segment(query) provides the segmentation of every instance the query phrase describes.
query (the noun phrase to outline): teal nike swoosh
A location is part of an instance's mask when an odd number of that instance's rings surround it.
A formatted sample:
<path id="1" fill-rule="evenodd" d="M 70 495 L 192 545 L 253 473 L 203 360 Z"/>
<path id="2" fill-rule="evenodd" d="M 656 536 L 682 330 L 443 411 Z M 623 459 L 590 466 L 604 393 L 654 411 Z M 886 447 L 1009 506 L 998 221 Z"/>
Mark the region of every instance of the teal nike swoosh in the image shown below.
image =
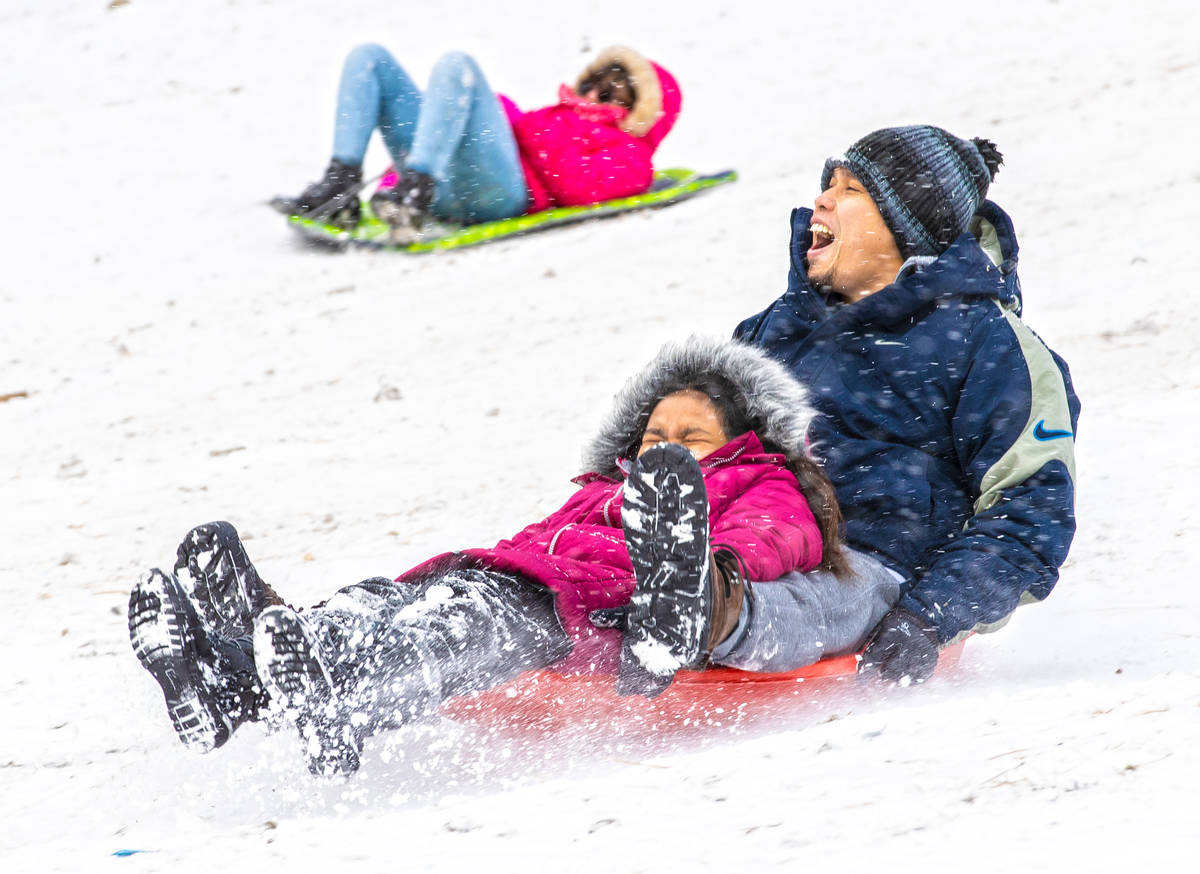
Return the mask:
<path id="1" fill-rule="evenodd" d="M 1039 420 L 1036 424 L 1033 430 L 1033 436 L 1040 441 L 1046 441 L 1073 436 L 1072 432 L 1068 430 L 1046 429 L 1044 420 Z"/>

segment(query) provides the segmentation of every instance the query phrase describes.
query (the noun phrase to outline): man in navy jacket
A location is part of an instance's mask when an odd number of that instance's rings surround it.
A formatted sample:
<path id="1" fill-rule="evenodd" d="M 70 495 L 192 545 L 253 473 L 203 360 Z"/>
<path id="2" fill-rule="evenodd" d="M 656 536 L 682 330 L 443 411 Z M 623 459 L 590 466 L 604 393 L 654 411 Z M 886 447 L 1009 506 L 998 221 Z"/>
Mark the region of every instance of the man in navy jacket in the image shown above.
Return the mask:
<path id="1" fill-rule="evenodd" d="M 937 127 L 914 126 L 875 131 L 826 164 L 815 208 L 793 210 L 788 290 L 764 311 L 739 325 L 734 336 L 767 349 L 809 386 L 818 415 L 809 433 L 814 452 L 835 484 L 850 548 L 879 562 L 900 580 L 900 598 L 869 635 L 861 666 L 890 681 L 921 681 L 934 671 L 938 649 L 972 632 L 995 630 L 1019 604 L 1044 599 L 1052 590 L 1074 534 L 1074 438 L 1079 410 L 1066 364 L 1022 323 L 1016 240 L 1009 217 L 984 196 L 1003 158 L 990 141 L 960 139 Z"/>

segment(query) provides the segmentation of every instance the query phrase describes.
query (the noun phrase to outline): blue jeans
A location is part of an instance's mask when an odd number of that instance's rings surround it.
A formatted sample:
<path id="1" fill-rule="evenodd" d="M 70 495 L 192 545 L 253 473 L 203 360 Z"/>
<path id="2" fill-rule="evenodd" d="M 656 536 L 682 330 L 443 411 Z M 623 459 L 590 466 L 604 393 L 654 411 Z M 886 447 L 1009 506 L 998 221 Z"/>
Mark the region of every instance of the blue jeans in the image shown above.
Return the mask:
<path id="1" fill-rule="evenodd" d="M 432 212 L 443 220 L 466 223 L 494 220 L 523 214 L 528 205 L 528 191 L 517 148 L 506 114 L 475 61 L 461 51 L 445 54 L 436 62 L 424 95 L 386 48 L 368 43 L 354 48 L 346 58 L 339 87 L 333 156 L 344 163 L 361 166 L 371 134 L 378 128 L 397 169 L 410 168 L 430 175 L 437 183 Z"/>

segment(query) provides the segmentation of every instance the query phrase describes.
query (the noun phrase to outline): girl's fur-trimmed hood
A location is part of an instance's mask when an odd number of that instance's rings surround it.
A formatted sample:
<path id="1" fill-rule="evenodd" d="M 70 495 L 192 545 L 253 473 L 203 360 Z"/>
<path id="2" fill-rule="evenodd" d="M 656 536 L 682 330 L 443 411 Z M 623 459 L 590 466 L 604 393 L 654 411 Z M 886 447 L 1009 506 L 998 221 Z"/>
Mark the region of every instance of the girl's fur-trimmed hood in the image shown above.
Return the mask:
<path id="1" fill-rule="evenodd" d="M 740 407 L 756 425 L 755 431 L 763 442 L 774 444 L 790 457 L 807 455 L 806 433 L 815 413 L 809 402 L 808 392 L 782 364 L 766 355 L 761 349 L 738 342 L 693 336 L 681 343 L 668 343 L 642 371 L 631 378 L 615 397 L 612 409 L 583 454 L 584 471 L 619 478 L 618 458 L 628 452 L 636 437 L 641 434 L 657 401 L 710 375 L 722 376 L 736 389 Z"/>
<path id="2" fill-rule="evenodd" d="M 627 46 L 612 46 L 600 52 L 577 77 L 575 88 L 576 92 L 588 77 L 615 63 L 621 65 L 628 73 L 636 94 L 634 106 L 618 124 L 619 128 L 634 137 L 653 139 L 652 145 L 657 145 L 673 125 L 681 109 L 681 96 L 678 84 L 668 71 Z"/>

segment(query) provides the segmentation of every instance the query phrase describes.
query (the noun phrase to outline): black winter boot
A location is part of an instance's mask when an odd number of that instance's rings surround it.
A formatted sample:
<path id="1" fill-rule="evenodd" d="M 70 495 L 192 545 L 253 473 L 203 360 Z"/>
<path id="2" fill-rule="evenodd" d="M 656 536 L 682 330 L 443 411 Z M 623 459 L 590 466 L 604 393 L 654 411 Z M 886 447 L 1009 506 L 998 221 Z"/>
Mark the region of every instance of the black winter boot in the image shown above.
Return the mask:
<path id="1" fill-rule="evenodd" d="M 268 606 L 283 604 L 283 600 L 260 578 L 234 528 L 229 522 L 217 521 L 198 526 L 189 532 L 178 547 L 174 570 L 185 589 L 189 588 L 207 629 L 217 637 L 227 640 L 248 640 L 253 635 L 255 618 Z"/>
<path id="2" fill-rule="evenodd" d="M 404 245 L 420 239 L 431 220 L 431 209 L 436 191 L 436 181 L 423 172 L 405 168 L 403 175 L 393 188 L 377 190 L 370 199 L 370 206 L 376 216 L 387 223 L 391 229 L 391 242 L 398 245 Z"/>
<path id="3" fill-rule="evenodd" d="M 254 655 L 260 679 L 274 706 L 288 722 L 295 724 L 304 743 L 310 772 L 316 776 L 352 775 L 359 767 L 362 741 L 350 722 L 349 715 L 339 698 L 316 637 L 306 622 L 294 611 L 286 607 L 269 607 L 257 619 L 254 636 Z"/>
<path id="4" fill-rule="evenodd" d="M 361 212 L 358 192 L 362 184 L 362 167 L 346 164 L 335 158 L 330 163 L 321 179 L 309 185 L 296 197 L 277 196 L 270 201 L 271 207 L 286 215 L 295 215 L 324 220 L 344 229 L 353 229 L 358 223 Z"/>
<path id="5" fill-rule="evenodd" d="M 617 690 L 620 695 L 640 694 L 654 698 L 668 686 L 678 669 L 702 665 L 710 635 L 714 595 L 711 580 L 707 494 L 700 468 L 689 450 L 677 444 L 663 444 L 645 451 L 633 464 L 623 489 L 622 518 L 625 540 L 638 582 L 626 614 Z"/>
<path id="6" fill-rule="evenodd" d="M 181 743 L 202 753 L 223 745 L 239 725 L 256 718 L 265 701 L 252 661 L 243 644 L 212 639 L 203 628 L 197 612 L 177 580 L 154 568 L 131 592 L 128 619 L 131 644 L 139 661 L 158 683 L 164 695 L 168 713 Z"/>
<path id="7" fill-rule="evenodd" d="M 202 656 L 214 666 L 217 680 L 216 692 L 218 704 L 231 721 L 231 732 L 246 722 L 257 721 L 266 710 L 269 700 L 258 677 L 253 657 L 252 638 L 248 637 L 232 640 L 224 640 L 202 631 L 198 636 Z"/>

